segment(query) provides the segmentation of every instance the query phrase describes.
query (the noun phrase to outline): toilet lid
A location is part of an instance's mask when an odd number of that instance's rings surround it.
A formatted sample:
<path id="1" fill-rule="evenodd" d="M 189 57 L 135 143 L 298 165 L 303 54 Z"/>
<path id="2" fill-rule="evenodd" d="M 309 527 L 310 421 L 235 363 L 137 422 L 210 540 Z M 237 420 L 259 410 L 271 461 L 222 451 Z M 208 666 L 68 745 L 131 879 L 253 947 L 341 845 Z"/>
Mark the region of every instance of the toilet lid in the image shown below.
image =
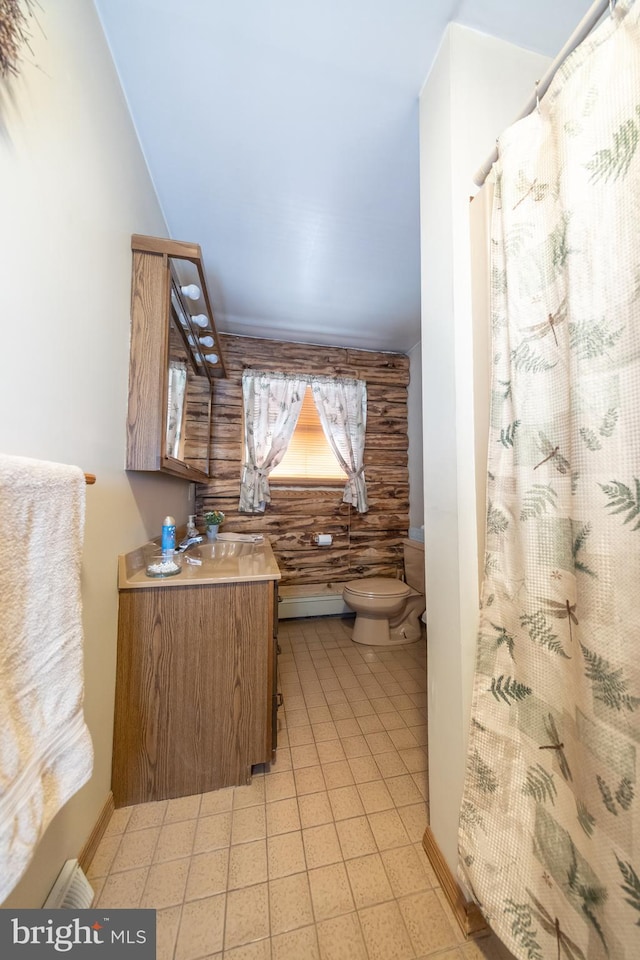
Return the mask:
<path id="1" fill-rule="evenodd" d="M 344 588 L 354 594 L 366 597 L 405 597 L 410 594 L 411 588 L 405 583 L 397 579 L 380 577 L 374 577 L 355 580 L 345 583 Z"/>

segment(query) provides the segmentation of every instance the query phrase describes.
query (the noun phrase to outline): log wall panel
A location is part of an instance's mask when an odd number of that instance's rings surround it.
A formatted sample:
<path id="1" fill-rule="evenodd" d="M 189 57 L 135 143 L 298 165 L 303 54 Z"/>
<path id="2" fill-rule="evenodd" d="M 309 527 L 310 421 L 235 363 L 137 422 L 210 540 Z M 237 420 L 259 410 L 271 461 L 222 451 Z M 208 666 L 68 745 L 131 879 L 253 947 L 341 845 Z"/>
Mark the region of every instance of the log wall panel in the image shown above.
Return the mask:
<path id="1" fill-rule="evenodd" d="M 205 511 L 216 507 L 225 513 L 224 532 L 263 533 L 270 539 L 282 573 L 282 585 L 298 585 L 333 582 L 337 585 L 359 576 L 399 576 L 402 569 L 402 542 L 409 532 L 409 496 L 407 416 L 408 357 L 402 354 L 384 353 L 221 335 L 228 378 L 214 380 L 210 481 L 197 486 L 196 508 L 200 525 Z M 258 370 L 326 376 L 347 376 L 366 380 L 368 403 L 365 461 L 369 511 L 361 515 L 342 501 L 342 486 L 317 488 L 271 485 L 272 502 L 261 515 L 239 514 L 238 506 L 243 445 L 241 372 L 247 367 Z M 314 534 L 329 533 L 334 538 L 331 547 L 319 547 L 313 543 Z"/>

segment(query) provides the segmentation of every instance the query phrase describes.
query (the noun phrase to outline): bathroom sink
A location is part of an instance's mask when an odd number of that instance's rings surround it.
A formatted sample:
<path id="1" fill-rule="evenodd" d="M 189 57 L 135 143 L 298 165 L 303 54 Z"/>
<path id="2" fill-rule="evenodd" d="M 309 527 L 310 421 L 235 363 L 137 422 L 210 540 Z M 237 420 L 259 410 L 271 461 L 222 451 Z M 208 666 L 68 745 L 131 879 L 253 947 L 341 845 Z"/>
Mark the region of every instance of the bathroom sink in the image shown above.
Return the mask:
<path id="1" fill-rule="evenodd" d="M 191 546 L 184 552 L 187 559 L 191 557 L 197 560 L 205 561 L 230 559 L 244 556 L 248 556 L 254 553 L 256 549 L 256 544 L 250 542 L 225 540 L 217 540 Z"/>

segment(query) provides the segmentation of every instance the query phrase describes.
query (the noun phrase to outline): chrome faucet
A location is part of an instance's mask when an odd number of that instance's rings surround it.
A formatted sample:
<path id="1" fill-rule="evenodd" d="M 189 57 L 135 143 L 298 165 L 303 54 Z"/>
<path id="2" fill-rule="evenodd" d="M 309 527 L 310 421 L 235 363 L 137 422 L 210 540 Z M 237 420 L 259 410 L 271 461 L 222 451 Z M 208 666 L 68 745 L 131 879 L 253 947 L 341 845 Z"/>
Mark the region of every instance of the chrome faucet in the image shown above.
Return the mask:
<path id="1" fill-rule="evenodd" d="M 190 545 L 198 544 L 203 542 L 203 536 L 198 535 L 196 536 L 189 536 L 182 540 L 176 549 L 176 552 L 182 552 L 186 550 Z"/>

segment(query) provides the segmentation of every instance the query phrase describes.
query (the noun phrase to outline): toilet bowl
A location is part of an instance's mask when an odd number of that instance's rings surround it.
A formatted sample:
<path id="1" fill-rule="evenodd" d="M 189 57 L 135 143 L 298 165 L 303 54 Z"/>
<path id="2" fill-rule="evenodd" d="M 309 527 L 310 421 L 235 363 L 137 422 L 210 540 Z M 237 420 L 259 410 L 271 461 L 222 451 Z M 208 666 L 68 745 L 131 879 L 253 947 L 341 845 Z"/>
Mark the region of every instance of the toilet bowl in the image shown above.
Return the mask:
<path id="1" fill-rule="evenodd" d="M 401 581 L 389 578 L 375 577 L 355 580 L 345 583 L 343 591 L 343 600 L 357 613 L 352 638 L 355 642 L 371 645 L 390 645 L 389 619 L 400 614 L 412 589 Z"/>
<path id="2" fill-rule="evenodd" d="M 396 579 L 381 577 L 367 578 L 346 582 L 343 591 L 343 600 L 357 613 L 352 638 L 356 642 L 369 645 L 385 645 L 404 644 L 417 641 L 422 635 L 422 627 L 420 619 L 426 608 L 424 570 L 424 543 L 406 539 L 403 544 L 405 582 Z"/>

